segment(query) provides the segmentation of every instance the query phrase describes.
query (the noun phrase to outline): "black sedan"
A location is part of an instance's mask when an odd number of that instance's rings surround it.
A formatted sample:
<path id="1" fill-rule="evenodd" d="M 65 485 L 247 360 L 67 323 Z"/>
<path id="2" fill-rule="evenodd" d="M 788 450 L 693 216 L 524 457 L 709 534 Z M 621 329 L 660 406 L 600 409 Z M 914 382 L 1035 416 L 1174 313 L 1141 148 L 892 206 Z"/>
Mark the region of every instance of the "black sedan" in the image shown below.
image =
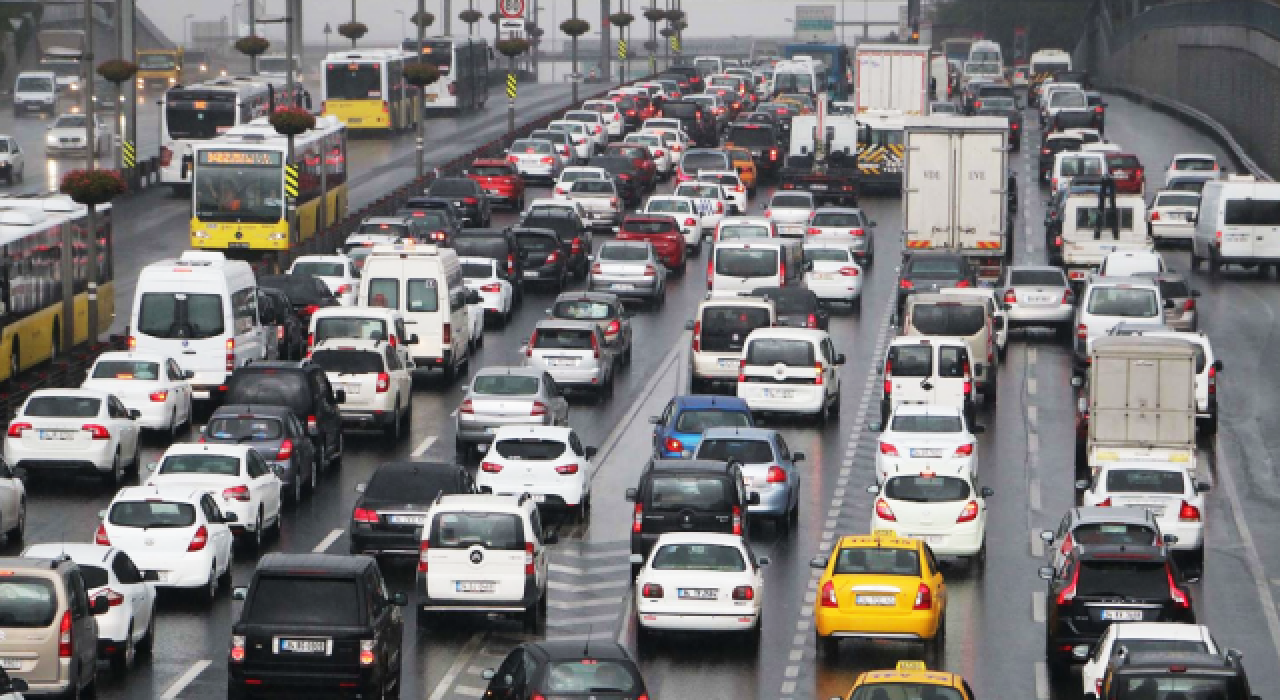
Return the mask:
<path id="1" fill-rule="evenodd" d="M 320 308 L 340 305 L 339 301 L 333 294 L 322 279 L 309 275 L 289 274 L 287 275 L 267 275 L 258 278 L 258 287 L 278 290 L 286 295 L 291 303 L 293 312 L 305 323 L 309 322 L 311 315 Z"/>
<path id="2" fill-rule="evenodd" d="M 987 116 L 1004 117 L 1008 119 L 1010 128 L 1009 137 L 1009 145 L 1014 152 L 1020 151 L 1021 136 L 1023 125 L 1023 111 L 1019 109 L 1015 98 L 1002 96 L 985 97 L 981 101 L 981 106 L 976 109 L 976 116 Z"/>
<path id="3" fill-rule="evenodd" d="M 439 495 L 476 493 L 474 483 L 466 467 L 449 463 L 405 461 L 385 463 L 379 466 L 367 483 L 357 484 L 356 489 L 360 495 L 353 508 L 350 529 L 350 554 L 418 558 L 421 531 L 428 511 Z"/>
<path id="4" fill-rule="evenodd" d="M 768 287 L 754 289 L 751 295 L 774 301 L 776 312 L 776 325 L 782 327 L 820 329 L 827 330 L 830 316 L 813 291 L 802 287 Z"/>
<path id="5" fill-rule="evenodd" d="M 916 292 L 934 292 L 941 288 L 976 287 L 976 272 L 966 258 L 958 253 L 940 250 L 915 252 L 906 257 L 901 268 L 897 294 L 898 300 L 897 307 L 899 317 L 905 308 L 907 297 Z"/>
<path id="6" fill-rule="evenodd" d="M 489 227 L 491 217 L 491 209 L 487 194 L 479 183 L 467 177 L 443 177 L 433 181 L 426 193 L 428 197 L 438 197 L 452 201 L 457 211 L 461 213 L 464 227 Z"/>

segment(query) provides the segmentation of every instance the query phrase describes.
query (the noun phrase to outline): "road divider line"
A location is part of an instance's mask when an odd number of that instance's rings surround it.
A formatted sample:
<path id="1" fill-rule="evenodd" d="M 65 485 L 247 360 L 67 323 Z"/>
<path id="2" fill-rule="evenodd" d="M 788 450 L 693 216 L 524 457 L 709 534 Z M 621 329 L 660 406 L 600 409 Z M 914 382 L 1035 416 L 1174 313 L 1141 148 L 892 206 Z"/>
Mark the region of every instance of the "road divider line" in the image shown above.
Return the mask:
<path id="1" fill-rule="evenodd" d="M 486 635 L 477 631 L 461 648 L 457 657 L 436 686 L 428 700 L 443 700 L 453 683 L 465 668 L 469 666 L 472 658 L 483 645 Z"/>
<path id="2" fill-rule="evenodd" d="M 417 448 L 413 451 L 412 456 L 414 459 L 420 458 L 430 449 L 437 439 L 437 436 L 433 435 L 429 435 L 423 439 Z"/>
<path id="3" fill-rule="evenodd" d="M 1037 380 L 1034 378 L 1027 378 L 1027 391 L 1028 395 L 1034 396 L 1037 392 Z"/>
<path id="4" fill-rule="evenodd" d="M 203 659 L 198 661 L 193 665 L 168 688 L 161 696 L 161 700 L 173 700 L 208 667 L 212 664 L 211 660 Z"/>
<path id="5" fill-rule="evenodd" d="M 1033 591 L 1031 595 L 1032 615 L 1033 621 L 1038 624 L 1043 624 L 1045 621 L 1045 603 L 1046 595 L 1045 591 Z"/>
<path id="6" fill-rule="evenodd" d="M 1037 559 L 1045 557 L 1045 542 L 1041 539 L 1039 530 L 1032 529 L 1030 533 L 1030 547 L 1032 556 Z"/>
<path id="7" fill-rule="evenodd" d="M 1034 663 L 1034 670 L 1036 694 L 1037 700 L 1048 700 L 1050 696 L 1047 664 L 1043 661 L 1038 661 Z"/>
<path id="8" fill-rule="evenodd" d="M 324 553 L 344 532 L 344 530 L 340 528 L 335 528 L 320 542 L 312 549 L 313 553 Z"/>
<path id="9" fill-rule="evenodd" d="M 1041 487 L 1040 480 L 1032 478 L 1029 484 L 1029 504 L 1032 511 L 1039 511 L 1041 507 Z"/>
<path id="10" fill-rule="evenodd" d="M 612 452 L 626 433 L 628 428 L 661 382 L 667 375 L 673 365 L 678 359 L 681 353 L 686 351 L 691 333 L 685 330 L 678 338 L 669 352 L 660 362 L 654 374 L 638 394 L 622 418 L 601 444 L 597 456 L 593 461 L 596 468 L 589 478 L 592 484 L 608 462 Z M 682 387 L 677 387 L 676 394 L 682 393 Z"/>

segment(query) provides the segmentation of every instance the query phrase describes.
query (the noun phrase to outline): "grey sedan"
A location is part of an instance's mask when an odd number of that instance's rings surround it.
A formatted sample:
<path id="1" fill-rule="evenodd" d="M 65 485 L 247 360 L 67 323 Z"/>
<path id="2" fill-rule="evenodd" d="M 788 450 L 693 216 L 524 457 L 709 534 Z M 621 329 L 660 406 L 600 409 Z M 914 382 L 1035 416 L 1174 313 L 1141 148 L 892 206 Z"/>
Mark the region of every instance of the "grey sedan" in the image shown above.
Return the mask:
<path id="1" fill-rule="evenodd" d="M 214 412 L 200 439 L 208 443 L 245 444 L 253 447 L 276 471 L 283 485 L 284 496 L 292 503 L 298 503 L 304 493 L 314 493 L 320 468 L 313 443 L 302 424 L 289 408 L 263 405 L 223 405 Z"/>
<path id="2" fill-rule="evenodd" d="M 1074 295 L 1061 268 L 1049 266 L 1036 266 L 1020 265 L 1007 267 L 1002 271 L 996 286 L 999 300 L 1004 304 L 1010 327 L 1042 326 L 1055 328 L 1063 337 L 1069 336 L 1074 319 Z"/>
<path id="3" fill-rule="evenodd" d="M 1156 278 L 1160 287 L 1161 296 L 1165 303 L 1164 313 L 1165 323 L 1171 330 L 1193 332 L 1198 330 L 1197 298 L 1201 295 L 1199 290 L 1190 288 L 1185 277 L 1177 273 L 1165 273 Z"/>
<path id="4" fill-rule="evenodd" d="M 471 452 L 482 452 L 488 448 L 497 427 L 511 425 L 545 425 L 568 426 L 569 406 L 550 374 L 539 369 L 524 367 L 489 367 L 477 371 L 457 412 L 456 449 L 461 458 L 467 458 Z"/>
<path id="5" fill-rule="evenodd" d="M 797 464 L 806 458 L 801 452 L 791 452 L 782 435 L 776 430 L 760 428 L 712 428 L 704 431 L 693 460 L 737 460 L 743 465 L 741 469 L 748 491 L 759 493 L 759 502 L 749 506 L 749 514 L 754 517 L 772 519 L 779 532 L 787 531 L 798 522 L 801 474 Z"/>
<path id="6" fill-rule="evenodd" d="M 603 243 L 596 254 L 588 282 L 588 290 L 611 293 L 622 299 L 637 299 L 650 302 L 655 309 L 664 304 L 667 270 L 659 259 L 650 243 L 641 241 L 612 241 Z"/>

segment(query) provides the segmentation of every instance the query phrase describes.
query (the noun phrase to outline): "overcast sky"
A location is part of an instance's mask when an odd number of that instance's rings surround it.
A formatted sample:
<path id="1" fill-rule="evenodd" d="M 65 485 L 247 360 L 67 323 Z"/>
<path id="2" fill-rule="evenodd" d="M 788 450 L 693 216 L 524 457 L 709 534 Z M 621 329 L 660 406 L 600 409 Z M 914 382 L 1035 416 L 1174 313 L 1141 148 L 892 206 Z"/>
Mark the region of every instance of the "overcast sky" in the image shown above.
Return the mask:
<path id="1" fill-rule="evenodd" d="M 795 3 L 775 0 L 684 0 L 683 8 L 688 14 L 689 27 L 685 36 L 788 36 L 792 28 L 783 19 L 793 18 Z M 137 0 L 138 6 L 173 40 L 182 42 L 184 16 L 190 14 L 197 20 L 217 20 L 225 16 L 230 20 L 234 14 L 243 21 L 247 0 Z M 406 20 L 417 9 L 417 0 L 356 0 L 357 17 L 371 28 L 365 43 L 391 45 L 413 28 Z M 351 0 L 303 0 L 307 43 L 323 43 L 323 24 L 331 22 L 336 33 L 331 37 L 337 41 L 336 25 L 351 18 Z M 865 9 L 869 20 L 897 20 L 899 6 L 906 0 L 828 0 L 804 4 L 827 4 L 836 6 L 837 20 L 842 10 L 847 21 L 861 20 Z M 569 17 L 573 0 L 539 0 L 542 10 L 541 24 L 550 31 L 553 14 L 556 24 Z M 580 14 L 598 30 L 601 3 L 595 0 L 577 0 Z M 466 24 L 457 19 L 457 13 L 467 7 L 467 0 L 452 0 L 453 34 L 465 34 Z M 425 0 L 426 9 L 437 16 L 436 24 L 428 30 L 429 34 L 441 32 L 442 0 Z M 257 0 L 265 6 L 267 16 L 277 16 L 283 13 L 284 0 Z M 640 17 L 645 0 L 610 0 L 615 12 L 621 2 L 629 2 L 630 13 Z M 476 0 L 475 8 L 487 13 L 494 9 L 493 0 Z M 482 20 L 476 31 L 491 32 L 488 20 Z M 850 41 L 861 28 L 844 27 Z M 632 28 L 634 33 L 647 24 L 642 18 Z M 403 11 L 405 17 L 404 30 L 397 10 Z M 666 0 L 658 0 L 664 8 Z"/>

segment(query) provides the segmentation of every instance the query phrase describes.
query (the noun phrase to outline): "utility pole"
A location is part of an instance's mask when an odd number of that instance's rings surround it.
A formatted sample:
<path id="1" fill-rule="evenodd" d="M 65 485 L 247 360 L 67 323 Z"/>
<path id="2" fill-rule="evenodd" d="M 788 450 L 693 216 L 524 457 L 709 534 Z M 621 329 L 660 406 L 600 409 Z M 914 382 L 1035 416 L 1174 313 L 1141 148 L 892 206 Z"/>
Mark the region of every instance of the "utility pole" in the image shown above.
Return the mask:
<path id="1" fill-rule="evenodd" d="M 600 71 L 602 80 L 607 86 L 611 81 L 611 24 L 609 20 L 610 10 L 610 0 L 601 0 L 600 19 L 601 34 L 600 53 Z"/>
<path id="2" fill-rule="evenodd" d="M 426 129 L 425 124 L 425 95 L 419 104 L 418 131 L 416 139 L 416 176 L 419 180 L 424 176 L 425 168 L 424 162 Z M 417 61 L 422 62 L 425 27 L 419 20 L 415 22 L 417 29 Z M 425 15 L 425 0 L 417 0 L 417 17 L 420 21 Z M 421 89 L 425 91 L 425 87 Z"/>
<path id="3" fill-rule="evenodd" d="M 95 63 L 94 51 L 93 0 L 85 0 L 84 5 L 86 28 L 86 52 L 81 58 L 81 65 L 85 76 L 86 156 L 86 171 L 96 170 L 96 140 L 100 135 L 95 133 L 94 74 Z M 97 339 L 98 317 L 97 284 L 98 280 L 98 240 L 94 204 L 89 204 L 87 210 L 87 227 L 88 259 L 87 263 L 88 323 L 86 339 L 91 348 Z M 63 328 L 64 336 L 70 331 L 70 342 L 63 344 L 69 350 L 74 344 L 74 315 L 65 315 Z M 67 246 L 64 238 L 63 260 L 75 259 L 74 248 Z M 71 274 L 64 277 L 64 293 L 69 281 L 74 282 Z M 68 226 L 65 230 L 73 228 Z"/>
<path id="4" fill-rule="evenodd" d="M 450 0 L 441 0 L 441 12 L 443 23 L 443 36 L 452 36 L 451 31 L 451 4 Z"/>
<path id="5" fill-rule="evenodd" d="M 571 36 L 571 104 L 575 105 L 579 105 L 578 90 L 580 79 L 578 60 L 578 40 L 577 36 Z M 572 0 L 572 18 L 578 19 L 578 0 Z"/>
<path id="6" fill-rule="evenodd" d="M 249 35 L 256 36 L 256 26 L 257 20 L 255 7 L 257 0 L 246 0 L 249 30 Z M 258 67 L 258 55 L 250 55 L 250 76 L 256 76 L 259 74 Z"/>

